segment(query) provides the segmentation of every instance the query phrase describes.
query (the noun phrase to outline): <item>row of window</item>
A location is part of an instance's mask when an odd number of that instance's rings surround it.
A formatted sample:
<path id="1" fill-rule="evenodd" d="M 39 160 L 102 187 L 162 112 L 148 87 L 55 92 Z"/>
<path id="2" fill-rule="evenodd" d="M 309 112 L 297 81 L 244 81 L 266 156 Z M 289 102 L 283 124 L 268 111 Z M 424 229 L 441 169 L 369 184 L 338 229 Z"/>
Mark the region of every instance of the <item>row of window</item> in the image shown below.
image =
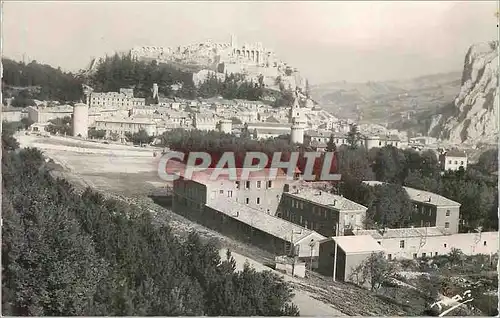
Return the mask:
<path id="1" fill-rule="evenodd" d="M 262 181 L 258 180 L 260 181 L 256 181 L 256 187 L 257 189 L 261 189 L 262 187 Z M 272 181 L 270 180 L 266 182 L 266 188 L 268 189 L 272 188 Z M 245 181 L 245 189 L 250 189 L 251 185 L 251 182 L 249 181 Z M 236 185 L 236 189 L 240 189 L 240 181 L 236 181 L 235 183 Z"/>
<path id="2" fill-rule="evenodd" d="M 464 165 L 464 161 L 460 161 L 460 165 Z M 450 160 L 449 159 L 448 164 L 452 164 L 452 160 Z M 454 162 L 455 165 L 459 163 L 458 162 L 456 159 Z"/>

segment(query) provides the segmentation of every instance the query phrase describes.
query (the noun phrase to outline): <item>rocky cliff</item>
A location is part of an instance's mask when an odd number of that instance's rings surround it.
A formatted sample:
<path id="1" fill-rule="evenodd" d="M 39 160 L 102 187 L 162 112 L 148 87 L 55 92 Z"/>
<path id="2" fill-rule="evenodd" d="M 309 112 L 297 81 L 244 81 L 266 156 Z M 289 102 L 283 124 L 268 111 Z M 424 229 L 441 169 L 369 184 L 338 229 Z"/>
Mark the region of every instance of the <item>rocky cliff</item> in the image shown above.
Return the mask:
<path id="1" fill-rule="evenodd" d="M 453 102 L 443 109 L 441 113 L 433 117 L 430 128 L 429 135 L 437 137 L 455 143 L 471 144 L 486 143 L 498 143 L 498 120 L 499 110 L 498 96 L 499 90 L 498 83 L 498 64 L 499 44 L 497 40 L 492 42 L 476 44 L 470 47 L 465 58 L 460 91 Z"/>

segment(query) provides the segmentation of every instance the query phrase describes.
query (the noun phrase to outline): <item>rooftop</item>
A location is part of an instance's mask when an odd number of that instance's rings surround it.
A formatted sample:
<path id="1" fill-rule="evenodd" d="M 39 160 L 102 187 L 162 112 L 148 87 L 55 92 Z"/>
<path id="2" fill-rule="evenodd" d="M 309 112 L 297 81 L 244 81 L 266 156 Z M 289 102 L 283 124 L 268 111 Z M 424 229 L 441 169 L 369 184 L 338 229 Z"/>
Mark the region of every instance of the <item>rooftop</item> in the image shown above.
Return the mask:
<path id="1" fill-rule="evenodd" d="M 244 175 L 243 173 L 245 169 L 239 168 L 229 169 L 229 173 L 233 175 L 223 174 L 223 170 L 218 176 L 215 168 L 210 168 L 196 171 L 196 168 L 192 167 L 193 171 L 192 176 L 186 178 L 202 184 L 206 184 L 217 181 L 225 181 L 232 180 L 230 181 L 262 180 L 269 180 L 267 179 L 275 180 L 276 178 L 281 179 L 286 179 L 287 176 L 283 169 L 264 169 L 257 171 L 252 171 L 249 169 L 248 175 Z M 165 164 L 167 165 L 165 169 L 169 174 L 176 174 L 183 178 L 187 177 L 186 176 L 187 165 L 178 161 L 170 160 Z M 289 179 L 293 179 L 292 175 Z"/>
<path id="2" fill-rule="evenodd" d="M 290 134 L 291 129 L 278 129 L 260 128 L 255 128 L 255 131 L 257 131 L 257 134 L 266 134 L 279 135 L 283 135 Z"/>
<path id="3" fill-rule="evenodd" d="M 382 236 L 382 234 L 379 230 L 358 230 L 353 233 L 356 235 L 369 235 L 376 239 L 404 238 L 414 237 L 431 236 L 442 236 L 446 233 L 437 227 L 426 227 L 428 228 L 422 227 L 424 228 L 410 228 L 390 229 L 386 229 Z"/>
<path id="4" fill-rule="evenodd" d="M 322 240 L 326 238 L 313 231 L 279 218 L 249 207 L 249 206 L 224 198 L 208 204 L 206 206 L 248 225 L 276 237 L 286 241 L 291 242 L 293 232 L 293 242 L 296 242 L 307 237 L 312 234 L 318 235 L 318 240 Z"/>
<path id="5" fill-rule="evenodd" d="M 411 200 L 417 202 L 424 203 L 436 206 L 460 206 L 461 204 L 438 194 L 422 190 L 407 187 L 403 187 L 406 191 Z M 372 186 L 381 185 L 385 184 L 384 182 L 376 181 L 363 181 L 363 183 Z"/>
<path id="6" fill-rule="evenodd" d="M 455 149 L 451 149 L 453 150 L 448 150 L 445 155 L 445 156 L 450 157 L 454 157 L 467 158 L 467 156 L 465 152 L 461 150 Z"/>
<path id="7" fill-rule="evenodd" d="M 334 240 L 343 251 L 347 254 L 363 254 L 375 252 L 383 252 L 384 250 L 381 245 L 377 243 L 377 242 L 372 236 L 368 235 L 357 235 L 353 236 L 344 236 L 332 237 L 321 242 L 325 242 Z"/>
<path id="8" fill-rule="evenodd" d="M 256 122 L 252 123 L 248 123 L 247 125 L 248 129 L 259 128 L 269 128 L 280 129 L 278 128 L 285 129 L 289 129 L 291 126 L 291 124 L 287 123 L 280 123 L 264 122 L 260 122 L 254 123 Z"/>
<path id="9" fill-rule="evenodd" d="M 325 206 L 341 211 L 364 211 L 368 209 L 366 207 L 341 196 L 335 195 L 327 192 L 309 188 L 302 188 L 295 192 L 291 192 L 285 193 L 289 196 Z"/>

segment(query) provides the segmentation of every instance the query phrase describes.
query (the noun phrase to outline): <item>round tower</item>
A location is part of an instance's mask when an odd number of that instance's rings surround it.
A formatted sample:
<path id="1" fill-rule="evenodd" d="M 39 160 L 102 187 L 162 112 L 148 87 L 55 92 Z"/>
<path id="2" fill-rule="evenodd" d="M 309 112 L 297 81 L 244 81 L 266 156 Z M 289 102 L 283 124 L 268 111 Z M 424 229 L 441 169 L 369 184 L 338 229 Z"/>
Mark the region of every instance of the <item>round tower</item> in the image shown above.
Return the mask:
<path id="1" fill-rule="evenodd" d="M 73 136 L 77 137 L 80 135 L 81 137 L 86 139 L 88 136 L 88 114 L 89 112 L 88 105 L 81 103 L 76 103 L 73 108 L 73 121 L 72 119 L 73 127 Z"/>
<path id="2" fill-rule="evenodd" d="M 299 119 L 294 119 L 294 121 L 291 128 L 291 136 L 290 140 L 292 144 L 296 143 L 303 144 L 304 140 L 304 138 L 305 122 Z"/>
<path id="3" fill-rule="evenodd" d="M 228 119 L 224 119 L 220 121 L 220 132 L 224 133 L 229 134 L 232 132 L 232 120 Z"/>

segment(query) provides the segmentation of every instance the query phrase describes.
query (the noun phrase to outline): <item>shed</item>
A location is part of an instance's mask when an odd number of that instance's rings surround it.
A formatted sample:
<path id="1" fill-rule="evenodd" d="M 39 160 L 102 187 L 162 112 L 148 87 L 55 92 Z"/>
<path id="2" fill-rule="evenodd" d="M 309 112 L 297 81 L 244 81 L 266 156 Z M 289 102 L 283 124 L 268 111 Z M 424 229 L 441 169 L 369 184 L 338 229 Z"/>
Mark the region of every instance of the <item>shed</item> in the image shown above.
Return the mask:
<path id="1" fill-rule="evenodd" d="M 371 235 L 361 235 L 359 236 L 345 236 L 331 237 L 324 240 L 320 241 L 319 252 L 319 258 L 318 271 L 322 274 L 328 276 L 332 276 L 335 271 L 335 280 L 342 281 L 350 281 L 350 276 L 353 269 L 364 261 L 373 253 L 384 252 L 384 250 Z M 334 261 L 336 258 L 336 266 L 334 266 Z M 337 255 L 335 255 L 335 250 L 337 250 Z"/>

